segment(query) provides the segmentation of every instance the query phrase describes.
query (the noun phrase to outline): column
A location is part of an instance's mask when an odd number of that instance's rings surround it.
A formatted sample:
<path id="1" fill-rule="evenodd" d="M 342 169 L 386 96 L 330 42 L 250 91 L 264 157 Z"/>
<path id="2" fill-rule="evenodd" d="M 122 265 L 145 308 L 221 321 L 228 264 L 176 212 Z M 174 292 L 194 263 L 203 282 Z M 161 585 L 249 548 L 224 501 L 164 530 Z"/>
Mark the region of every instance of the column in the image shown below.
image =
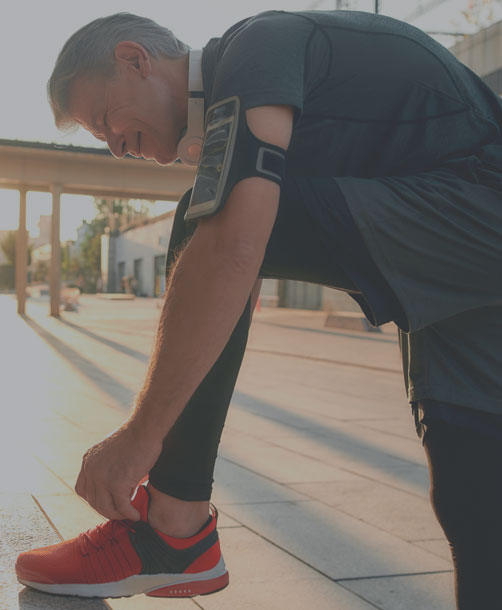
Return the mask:
<path id="1" fill-rule="evenodd" d="M 51 234 L 51 258 L 49 283 L 50 299 L 50 315 L 58 317 L 60 314 L 60 295 L 61 273 L 61 257 L 60 234 L 60 198 L 63 190 L 62 185 L 54 184 L 51 188 L 53 199 L 52 215 Z"/>
<path id="2" fill-rule="evenodd" d="M 19 315 L 25 315 L 27 277 L 27 252 L 28 244 L 26 226 L 26 197 L 27 191 L 25 187 L 19 190 L 20 197 L 19 210 L 19 224 L 16 239 L 16 278 L 15 278 L 17 298 L 17 309 Z"/>
<path id="3" fill-rule="evenodd" d="M 116 264 L 115 260 L 116 240 L 117 231 L 116 228 L 116 218 L 113 211 L 114 207 L 114 198 L 107 198 L 108 210 L 108 226 L 105 230 L 105 234 L 107 234 L 108 240 L 107 260 L 106 264 L 107 272 L 107 279 L 102 278 L 103 280 L 103 292 L 111 293 L 115 292 L 115 268 Z"/>
<path id="4" fill-rule="evenodd" d="M 100 292 L 105 293 L 111 292 L 110 287 L 110 258 L 111 236 L 111 232 L 109 227 L 105 227 L 104 232 L 100 239 L 101 251 L 101 263 L 100 276 L 102 284 Z"/>

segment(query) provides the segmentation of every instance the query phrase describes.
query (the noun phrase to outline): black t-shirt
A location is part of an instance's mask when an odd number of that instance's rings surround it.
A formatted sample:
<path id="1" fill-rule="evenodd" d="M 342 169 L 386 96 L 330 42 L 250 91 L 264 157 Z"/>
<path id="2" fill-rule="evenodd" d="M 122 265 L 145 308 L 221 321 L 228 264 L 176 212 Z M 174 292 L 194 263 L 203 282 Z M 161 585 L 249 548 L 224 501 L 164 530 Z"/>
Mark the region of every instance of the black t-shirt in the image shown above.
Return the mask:
<path id="1" fill-rule="evenodd" d="M 336 180 L 365 244 L 405 312 L 407 321 L 403 328 L 411 332 L 471 309 L 502 304 L 502 286 L 499 269 L 502 262 L 502 237 L 498 203 L 502 189 L 502 104 L 491 90 L 447 50 L 423 32 L 407 24 L 385 16 L 353 11 L 309 12 L 293 13 L 269 11 L 236 24 L 219 39 L 210 40 L 203 54 L 203 77 L 208 105 L 236 95 L 245 109 L 263 105 L 288 104 L 296 110 L 287 163 L 286 176 L 330 177 Z M 325 240 L 337 235 L 337 212 L 327 215 L 311 201 L 307 207 Z M 489 188 L 482 192 L 476 185 L 481 183 Z"/>
<path id="2" fill-rule="evenodd" d="M 288 167 L 291 171 L 312 175 L 365 177 L 407 175 L 443 165 L 449 159 L 463 156 L 477 147 L 495 140 L 500 134 L 502 107 L 488 87 L 443 47 L 417 28 L 385 16 L 353 11 L 309 12 L 292 13 L 269 11 L 238 23 L 218 39 L 212 39 L 203 51 L 203 73 L 208 105 L 237 94 L 246 109 L 262 105 L 280 104 L 291 105 L 295 110 L 295 123 L 288 155 Z"/>
<path id="3" fill-rule="evenodd" d="M 277 104 L 292 105 L 295 115 L 286 174 L 335 178 L 369 252 L 405 310 L 411 332 L 401 335 L 405 376 L 410 400 L 434 399 L 492 412 L 502 413 L 502 388 L 500 382 L 500 336 L 502 307 L 502 103 L 484 83 L 447 50 L 424 33 L 407 24 L 382 15 L 347 11 L 293 13 L 269 11 L 238 23 L 205 47 L 203 55 L 203 77 L 208 105 L 236 94 L 245 108 Z M 326 214 L 317 216 L 322 232 L 336 229 L 339 216 L 333 212 L 331 227 Z"/>

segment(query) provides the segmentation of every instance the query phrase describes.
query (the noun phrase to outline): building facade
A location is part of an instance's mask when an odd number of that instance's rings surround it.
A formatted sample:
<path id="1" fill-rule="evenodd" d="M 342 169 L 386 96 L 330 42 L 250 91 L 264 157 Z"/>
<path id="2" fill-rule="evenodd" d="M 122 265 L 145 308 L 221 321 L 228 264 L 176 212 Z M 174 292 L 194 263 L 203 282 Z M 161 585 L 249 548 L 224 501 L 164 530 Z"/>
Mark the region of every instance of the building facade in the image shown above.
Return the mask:
<path id="1" fill-rule="evenodd" d="M 116 292 L 127 291 L 130 287 L 137 296 L 157 297 L 162 295 L 165 289 L 165 260 L 174 218 L 174 210 L 157 217 L 143 221 L 140 225 L 127 228 L 123 232 L 115 231 L 109 231 L 102 236 L 101 248 L 102 276 L 103 290 L 107 292 Z"/>
<path id="2" fill-rule="evenodd" d="M 502 20 L 474 34 L 466 37 L 449 49 L 456 57 L 484 80 L 498 95 L 502 97 Z"/>

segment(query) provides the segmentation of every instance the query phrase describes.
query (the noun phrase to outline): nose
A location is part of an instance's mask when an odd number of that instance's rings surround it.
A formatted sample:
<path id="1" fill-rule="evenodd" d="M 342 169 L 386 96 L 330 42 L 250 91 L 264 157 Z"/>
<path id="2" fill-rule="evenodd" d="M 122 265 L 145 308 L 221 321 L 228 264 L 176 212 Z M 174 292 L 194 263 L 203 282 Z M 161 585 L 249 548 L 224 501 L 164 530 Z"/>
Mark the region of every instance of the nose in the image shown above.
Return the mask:
<path id="1" fill-rule="evenodd" d="M 122 135 L 116 135 L 112 133 L 108 133 L 106 136 L 106 140 L 109 148 L 114 157 L 121 159 L 126 155 L 127 151 L 126 138 Z"/>

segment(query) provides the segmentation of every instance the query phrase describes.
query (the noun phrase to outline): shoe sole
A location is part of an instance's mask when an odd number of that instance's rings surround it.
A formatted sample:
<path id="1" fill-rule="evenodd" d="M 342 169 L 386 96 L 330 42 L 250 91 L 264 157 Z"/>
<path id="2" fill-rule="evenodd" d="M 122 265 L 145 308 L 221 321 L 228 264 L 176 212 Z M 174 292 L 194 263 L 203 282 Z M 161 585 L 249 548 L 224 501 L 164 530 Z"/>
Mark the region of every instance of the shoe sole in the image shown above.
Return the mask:
<path id="1" fill-rule="evenodd" d="M 148 596 L 157 597 L 192 597 L 198 595 L 205 595 L 216 592 L 226 587 L 229 582 L 229 577 L 223 558 L 220 558 L 218 564 L 210 570 L 194 574 L 174 574 L 134 575 L 122 580 L 108 583 L 86 584 L 52 584 L 40 583 L 19 579 L 19 583 L 49 594 L 83 597 L 110 598 L 129 597 L 133 595 L 144 593 Z"/>

